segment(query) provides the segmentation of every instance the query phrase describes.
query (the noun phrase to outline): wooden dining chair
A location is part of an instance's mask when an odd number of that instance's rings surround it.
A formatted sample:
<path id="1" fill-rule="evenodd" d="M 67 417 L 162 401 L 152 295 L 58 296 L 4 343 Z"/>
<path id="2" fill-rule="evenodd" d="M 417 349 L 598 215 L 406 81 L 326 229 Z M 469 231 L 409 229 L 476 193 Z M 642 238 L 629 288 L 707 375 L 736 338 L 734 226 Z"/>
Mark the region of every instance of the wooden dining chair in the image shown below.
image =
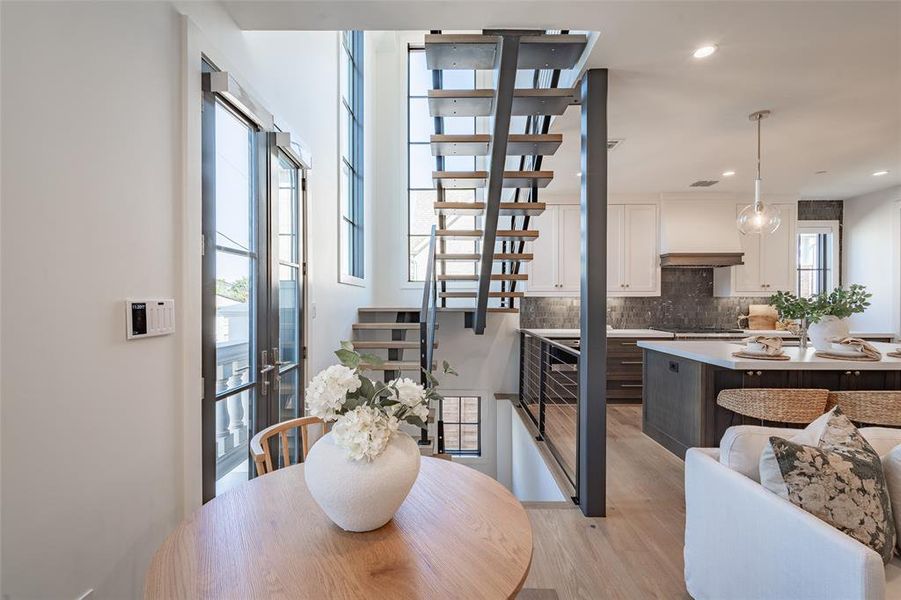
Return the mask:
<path id="1" fill-rule="evenodd" d="M 901 391 L 841 391 L 829 393 L 829 409 L 837 405 L 851 421 L 862 424 L 895 427 L 901 427 Z"/>
<path id="2" fill-rule="evenodd" d="M 317 417 L 301 417 L 278 423 L 266 428 L 254 435 L 250 443 L 250 448 L 256 467 L 257 475 L 262 475 L 275 470 L 270 450 L 270 440 L 278 434 L 281 450 L 282 466 L 287 466 L 291 464 L 289 449 L 289 431 L 297 428 L 302 452 L 301 457 L 306 457 L 309 450 L 310 440 L 309 429 L 310 425 L 321 425 L 323 436 L 330 428 L 330 423 L 326 423 Z"/>
<path id="3" fill-rule="evenodd" d="M 826 412 L 829 392 L 825 389 L 744 388 L 746 389 L 727 389 L 720 391 L 716 401 L 718 405 L 738 414 L 765 422 L 773 422 L 799 424 L 808 424 Z"/>

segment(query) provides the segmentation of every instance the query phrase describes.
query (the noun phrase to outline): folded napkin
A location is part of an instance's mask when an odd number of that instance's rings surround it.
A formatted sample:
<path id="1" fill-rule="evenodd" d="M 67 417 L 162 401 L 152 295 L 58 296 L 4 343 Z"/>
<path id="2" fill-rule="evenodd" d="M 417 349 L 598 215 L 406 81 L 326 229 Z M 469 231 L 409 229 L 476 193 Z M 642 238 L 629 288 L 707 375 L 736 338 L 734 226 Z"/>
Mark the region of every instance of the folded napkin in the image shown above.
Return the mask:
<path id="1" fill-rule="evenodd" d="M 856 360 L 862 360 L 879 361 L 882 357 L 882 353 L 874 346 L 870 343 L 862 339 L 849 337 L 843 338 L 834 338 L 832 342 L 858 350 L 862 356 Z M 849 360 L 855 360 L 855 358 L 843 355 L 839 355 L 825 351 L 815 353 L 823 357 Z"/>
<path id="2" fill-rule="evenodd" d="M 782 355 L 782 347 L 783 341 L 781 337 L 775 337 L 760 335 L 756 336 L 752 336 L 744 339 L 745 344 L 755 342 L 763 345 L 767 355 L 771 356 Z"/>
<path id="3" fill-rule="evenodd" d="M 888 351 L 887 356 L 898 358 L 901 358 L 901 347 L 898 347 L 900 348 L 896 348 L 893 352 L 889 352 Z"/>

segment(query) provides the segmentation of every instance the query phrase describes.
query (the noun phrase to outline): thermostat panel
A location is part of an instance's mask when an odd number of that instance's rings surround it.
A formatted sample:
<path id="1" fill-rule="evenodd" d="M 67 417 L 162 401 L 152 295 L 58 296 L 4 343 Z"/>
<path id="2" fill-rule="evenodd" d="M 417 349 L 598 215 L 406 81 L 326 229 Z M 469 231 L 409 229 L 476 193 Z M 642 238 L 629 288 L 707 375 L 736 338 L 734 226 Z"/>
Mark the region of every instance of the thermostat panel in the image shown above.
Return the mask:
<path id="1" fill-rule="evenodd" d="M 132 339 L 165 335 L 174 333 L 175 327 L 174 299 L 150 299 L 146 300 L 126 300 L 126 339 Z"/>

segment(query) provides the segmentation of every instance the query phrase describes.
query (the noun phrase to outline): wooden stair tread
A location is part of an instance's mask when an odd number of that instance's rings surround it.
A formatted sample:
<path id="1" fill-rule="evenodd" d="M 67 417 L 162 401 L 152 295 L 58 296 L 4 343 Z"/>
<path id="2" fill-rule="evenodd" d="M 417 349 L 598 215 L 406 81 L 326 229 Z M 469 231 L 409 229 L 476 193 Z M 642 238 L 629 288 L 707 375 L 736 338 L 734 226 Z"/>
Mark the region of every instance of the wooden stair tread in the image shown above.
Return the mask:
<path id="1" fill-rule="evenodd" d="M 511 307 L 489 307 L 486 312 L 493 313 L 507 313 L 512 314 L 519 313 L 519 309 Z"/>
<path id="2" fill-rule="evenodd" d="M 434 208 L 437 214 L 450 215 L 482 215 L 485 210 L 485 202 L 434 202 Z M 543 213 L 546 208 L 546 203 L 540 202 L 500 202 L 499 213 L 501 216 L 526 215 L 534 216 Z"/>
<path id="3" fill-rule="evenodd" d="M 487 156 L 489 151 L 491 136 L 487 134 L 433 134 L 430 138 L 430 148 L 433 156 Z M 509 134 L 507 143 L 506 152 L 508 156 L 534 155 L 551 156 L 557 151 L 562 143 L 563 134 Z"/>
<path id="4" fill-rule="evenodd" d="M 481 255 L 474 253 L 436 253 L 436 260 L 451 261 L 477 261 L 481 260 Z M 495 253 L 494 258 L 494 262 L 524 262 L 533 260 L 534 256 L 532 253 Z"/>
<path id="5" fill-rule="evenodd" d="M 358 313 L 405 313 L 420 312 L 422 307 L 396 307 L 388 306 L 386 307 L 362 307 L 358 308 Z"/>
<path id="6" fill-rule="evenodd" d="M 434 70 L 457 69 L 494 69 L 499 59 L 498 46 L 498 35 L 482 34 L 429 34 L 425 36 L 425 43 L 427 68 Z M 537 34 L 520 36 L 520 44 L 517 61 L 517 69 L 571 69 L 577 64 L 588 43 L 588 37 L 583 34 Z"/>
<path id="7" fill-rule="evenodd" d="M 449 291 L 447 292 L 440 292 L 437 296 L 444 298 L 477 298 L 477 291 Z M 524 296 L 524 292 L 496 291 L 489 291 L 488 296 L 491 298 L 520 298 Z"/>
<path id="8" fill-rule="evenodd" d="M 382 340 L 352 340 L 351 342 L 355 349 L 419 349 L 419 341 L 404 341 Z M 434 348 L 438 348 L 438 340 L 433 343 Z"/>
<path id="9" fill-rule="evenodd" d="M 383 364 L 377 367 L 369 364 L 361 364 L 360 367 L 362 370 L 375 371 L 420 371 L 420 363 L 417 361 L 385 361 Z M 433 369 L 437 367 L 437 363 L 433 363 Z"/>
<path id="10" fill-rule="evenodd" d="M 528 274 L 496 273 L 491 274 L 491 281 L 524 281 L 528 279 Z M 440 274 L 436 277 L 438 281 L 478 281 L 480 276 L 476 275 Z"/>
<path id="11" fill-rule="evenodd" d="M 433 117 L 484 117 L 493 115 L 495 91 L 491 89 L 447 90 L 428 90 L 429 113 Z M 578 90 L 571 88 L 524 88 L 514 90 L 512 109 L 512 116 L 562 115 L 569 106 L 578 102 Z"/>
<path id="12" fill-rule="evenodd" d="M 481 237 L 484 232 L 480 229 L 439 229 L 434 233 L 439 237 L 448 237 L 455 236 L 468 238 Z M 517 237 L 519 236 L 533 238 L 538 238 L 538 229 L 497 229 L 497 237 Z"/>
<path id="13" fill-rule="evenodd" d="M 364 322 L 360 323 L 354 323 L 352 327 L 353 329 L 366 330 L 418 330 L 420 326 L 419 322 L 415 323 L 380 322 Z"/>
<path id="14" fill-rule="evenodd" d="M 487 186 L 488 176 L 488 171 L 480 170 L 476 171 L 433 171 L 433 183 L 447 189 L 462 189 L 481 188 Z M 503 180 L 503 188 L 520 188 L 536 186 L 540 188 L 546 187 L 554 177 L 553 171 L 504 171 Z"/>

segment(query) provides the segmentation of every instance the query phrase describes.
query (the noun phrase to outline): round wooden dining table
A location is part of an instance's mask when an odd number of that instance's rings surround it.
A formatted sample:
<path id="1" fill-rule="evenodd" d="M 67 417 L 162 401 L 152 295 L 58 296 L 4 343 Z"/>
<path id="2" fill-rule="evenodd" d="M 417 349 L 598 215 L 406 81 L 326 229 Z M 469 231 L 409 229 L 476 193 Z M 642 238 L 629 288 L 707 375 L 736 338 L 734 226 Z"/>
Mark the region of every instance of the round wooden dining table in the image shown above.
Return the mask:
<path id="1" fill-rule="evenodd" d="M 471 468 L 445 460 L 423 457 L 419 476 L 393 520 L 378 530 L 362 533 L 347 532 L 334 525 L 313 500 L 304 481 L 304 464 L 286 467 L 243 484 L 203 505 L 177 527 L 155 554 L 145 579 L 145 599 L 252 599 L 256 598 L 363 599 L 488 599 L 513 598 L 521 588 L 531 566 L 532 536 L 529 518 L 519 501 L 498 482 Z"/>

